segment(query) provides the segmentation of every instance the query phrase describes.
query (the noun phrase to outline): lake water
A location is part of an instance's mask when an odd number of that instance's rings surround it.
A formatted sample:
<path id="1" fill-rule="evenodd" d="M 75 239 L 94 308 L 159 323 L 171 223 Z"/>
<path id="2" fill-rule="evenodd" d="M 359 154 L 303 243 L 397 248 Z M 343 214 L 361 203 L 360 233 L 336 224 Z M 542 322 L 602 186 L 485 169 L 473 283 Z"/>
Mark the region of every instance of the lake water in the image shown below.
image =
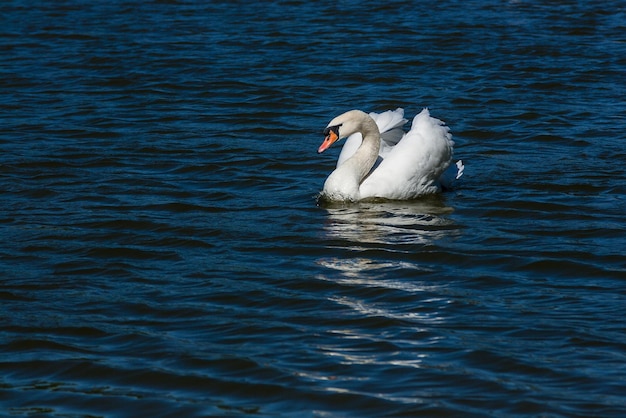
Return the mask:
<path id="1" fill-rule="evenodd" d="M 0 3 L 0 234 L 0 411 L 2 416 L 99 417 L 315 416 L 626 417 L 626 4 L 622 1 L 351 1 L 107 1 L 12 1 Z M 424 107 L 449 125 L 456 141 L 455 156 L 465 162 L 464 180 L 452 191 L 412 201 L 323 206 L 315 200 L 340 151 L 338 146 L 318 156 L 324 126 L 336 115 L 353 108 L 378 112 L 402 106 L 410 119 Z"/>

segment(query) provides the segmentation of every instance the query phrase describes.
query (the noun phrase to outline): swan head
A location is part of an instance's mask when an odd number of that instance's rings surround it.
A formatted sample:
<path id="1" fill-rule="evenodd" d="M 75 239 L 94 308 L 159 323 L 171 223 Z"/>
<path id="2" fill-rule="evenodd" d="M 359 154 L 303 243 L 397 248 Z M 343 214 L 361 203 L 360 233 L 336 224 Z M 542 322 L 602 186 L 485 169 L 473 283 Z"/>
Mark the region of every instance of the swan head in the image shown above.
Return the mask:
<path id="1" fill-rule="evenodd" d="M 359 110 L 352 110 L 338 116 L 331 120 L 323 132 L 325 139 L 318 149 L 318 153 L 321 153 L 328 149 L 332 144 L 339 140 L 349 136 L 357 132 L 365 133 L 364 130 L 372 130 L 372 124 L 378 134 L 378 129 L 373 119 L 367 114 Z"/>

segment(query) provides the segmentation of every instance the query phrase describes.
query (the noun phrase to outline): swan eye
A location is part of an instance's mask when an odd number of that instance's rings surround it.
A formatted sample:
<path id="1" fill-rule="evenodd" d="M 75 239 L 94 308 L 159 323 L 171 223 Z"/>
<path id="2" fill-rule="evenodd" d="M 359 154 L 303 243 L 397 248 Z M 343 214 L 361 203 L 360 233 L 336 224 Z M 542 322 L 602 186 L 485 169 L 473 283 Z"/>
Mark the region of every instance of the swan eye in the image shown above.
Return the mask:
<path id="1" fill-rule="evenodd" d="M 338 132 L 341 125 L 341 124 L 339 125 L 331 126 L 326 128 L 323 133 L 324 136 L 328 136 L 332 131 L 336 136 L 339 136 L 339 132 Z"/>

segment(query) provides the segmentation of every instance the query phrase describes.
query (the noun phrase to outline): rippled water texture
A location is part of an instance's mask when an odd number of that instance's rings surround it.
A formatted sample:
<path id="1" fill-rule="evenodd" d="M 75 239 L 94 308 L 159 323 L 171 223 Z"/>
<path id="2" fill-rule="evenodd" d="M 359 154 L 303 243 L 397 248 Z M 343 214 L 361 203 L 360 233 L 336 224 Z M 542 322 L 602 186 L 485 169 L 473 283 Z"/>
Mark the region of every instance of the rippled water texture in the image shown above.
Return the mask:
<path id="1" fill-rule="evenodd" d="M 626 168 L 626 7 L 622 1 L 315 1 L 14 1 L 0 2 L 0 234 L 0 416 L 100 417 L 305 416 L 626 417 Z M 403 106 L 409 118 L 425 107 L 449 125 L 466 168 L 463 180 L 453 191 L 408 202 L 373 202 L 356 205 L 319 205 L 316 198 L 340 150 L 317 155 L 322 130 L 333 116 L 353 108 L 378 112 Z"/>

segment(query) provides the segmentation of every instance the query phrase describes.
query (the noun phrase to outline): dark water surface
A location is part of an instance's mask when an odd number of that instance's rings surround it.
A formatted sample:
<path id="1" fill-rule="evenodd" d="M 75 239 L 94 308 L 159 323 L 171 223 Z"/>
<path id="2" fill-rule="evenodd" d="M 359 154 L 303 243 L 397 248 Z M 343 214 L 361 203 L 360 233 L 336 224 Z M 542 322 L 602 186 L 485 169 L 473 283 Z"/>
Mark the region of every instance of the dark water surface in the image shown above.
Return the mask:
<path id="1" fill-rule="evenodd" d="M 310 1 L 14 1 L 0 2 L 0 232 L 0 411 L 2 416 L 97 417 L 305 416 L 626 417 L 626 4 L 622 1 Z M 457 156 L 466 162 L 464 181 L 453 191 L 415 201 L 320 207 L 315 200 L 340 151 L 317 155 L 322 130 L 333 116 L 352 108 L 378 112 L 402 106 L 410 118 L 425 107 L 452 128 Z"/>

